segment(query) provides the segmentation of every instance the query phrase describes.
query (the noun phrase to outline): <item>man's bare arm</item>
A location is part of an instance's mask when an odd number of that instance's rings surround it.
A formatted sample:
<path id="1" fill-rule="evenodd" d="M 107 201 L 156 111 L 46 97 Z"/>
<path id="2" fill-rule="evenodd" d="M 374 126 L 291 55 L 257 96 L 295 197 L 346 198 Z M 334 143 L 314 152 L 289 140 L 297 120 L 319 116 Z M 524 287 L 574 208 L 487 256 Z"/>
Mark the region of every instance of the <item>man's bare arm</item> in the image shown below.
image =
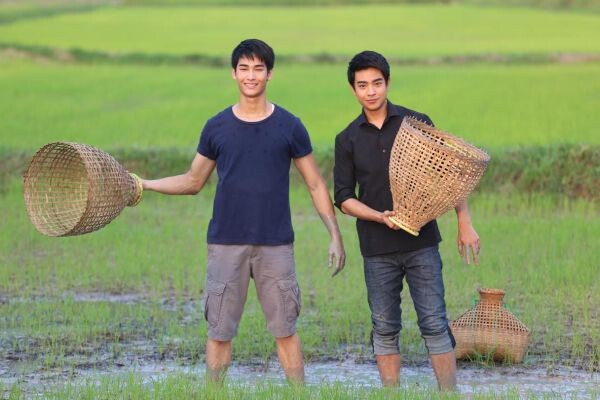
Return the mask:
<path id="1" fill-rule="evenodd" d="M 329 266 L 332 266 L 335 259 L 335 268 L 332 276 L 334 276 L 342 270 L 345 264 L 345 252 L 341 235 L 337 222 L 331 198 L 324 180 L 319 171 L 315 160 L 312 154 L 300 158 L 294 159 L 294 164 L 302 176 L 308 188 L 315 208 L 321 218 L 329 233 L 331 238 L 331 242 L 329 250 Z"/>
<path id="2" fill-rule="evenodd" d="M 216 162 L 200 154 L 196 154 L 189 170 L 185 173 L 180 175 L 172 176 L 154 180 L 148 180 L 142 179 L 144 189 L 170 195 L 190 195 L 197 194 L 203 187 L 214 169 Z"/>

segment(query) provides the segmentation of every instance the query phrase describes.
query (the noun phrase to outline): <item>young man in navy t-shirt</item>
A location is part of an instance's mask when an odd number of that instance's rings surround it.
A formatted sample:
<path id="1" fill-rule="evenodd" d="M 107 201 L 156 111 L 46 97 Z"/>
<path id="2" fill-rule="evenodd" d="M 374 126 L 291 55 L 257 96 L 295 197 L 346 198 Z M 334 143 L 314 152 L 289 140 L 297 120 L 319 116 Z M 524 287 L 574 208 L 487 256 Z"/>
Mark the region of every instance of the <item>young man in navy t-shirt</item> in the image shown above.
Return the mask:
<path id="1" fill-rule="evenodd" d="M 296 333 L 296 322 L 300 309 L 300 293 L 296 277 L 293 250 L 294 233 L 292 227 L 289 200 L 289 169 L 292 161 L 306 182 L 316 209 L 330 233 L 329 266 L 335 259 L 334 276 L 344 267 L 345 254 L 331 199 L 315 162 L 308 133 L 299 119 L 284 109 L 269 102 L 266 97 L 267 82 L 271 79 L 274 60 L 273 50 L 265 43 L 255 38 L 240 43 L 232 53 L 232 77 L 237 83 L 239 91 L 239 102 L 208 120 L 201 135 L 196 155 L 188 173 L 156 180 L 143 180 L 144 189 L 169 194 L 196 194 L 201 190 L 216 166 L 218 178 L 212 217 L 207 234 L 208 250 L 205 295 L 205 317 L 208 323 L 208 339 L 206 349 L 207 377 L 215 382 L 222 379 L 231 360 L 231 341 L 236 335 L 246 298 L 250 278 L 254 278 L 258 297 L 267 321 L 267 327 L 276 339 L 276 346 L 280 362 L 289 381 L 300 384 L 304 379 L 304 368 L 300 340 Z"/>

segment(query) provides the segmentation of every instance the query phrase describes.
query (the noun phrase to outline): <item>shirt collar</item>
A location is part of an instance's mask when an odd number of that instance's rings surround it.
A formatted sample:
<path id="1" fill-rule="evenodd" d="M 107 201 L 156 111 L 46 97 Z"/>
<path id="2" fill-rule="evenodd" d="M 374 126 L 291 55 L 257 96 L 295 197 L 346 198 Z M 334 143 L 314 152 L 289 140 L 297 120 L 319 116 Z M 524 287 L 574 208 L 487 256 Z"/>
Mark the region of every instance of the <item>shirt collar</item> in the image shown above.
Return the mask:
<path id="1" fill-rule="evenodd" d="M 401 116 L 401 115 L 397 108 L 388 99 L 387 102 L 386 109 L 387 107 L 387 114 L 383 124 L 382 127 L 393 117 L 396 116 Z M 367 119 L 367 118 L 363 109 L 357 120 L 359 125 L 359 126 L 368 125 L 370 124 Z"/>

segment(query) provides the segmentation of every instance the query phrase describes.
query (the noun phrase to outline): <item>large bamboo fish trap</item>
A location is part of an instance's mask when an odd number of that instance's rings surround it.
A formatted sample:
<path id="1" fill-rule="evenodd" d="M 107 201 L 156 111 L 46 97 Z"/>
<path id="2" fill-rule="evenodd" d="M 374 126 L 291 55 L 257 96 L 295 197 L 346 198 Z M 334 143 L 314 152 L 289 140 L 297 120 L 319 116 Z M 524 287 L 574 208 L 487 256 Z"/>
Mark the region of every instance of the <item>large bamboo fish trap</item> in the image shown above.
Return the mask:
<path id="1" fill-rule="evenodd" d="M 423 225 L 453 208 L 466 199 L 478 183 L 486 169 L 490 158 L 487 153 L 459 138 L 431 126 L 412 117 L 408 117 L 403 120 L 393 145 L 390 157 L 389 176 L 395 214 L 390 220 L 404 230 L 416 236 Z"/>
<path id="2" fill-rule="evenodd" d="M 530 331 L 522 322 L 503 306 L 503 298 L 505 294 L 504 290 L 483 288 L 479 290 L 480 300 L 473 308 L 467 311 L 449 325 L 456 340 L 455 354 L 458 359 L 476 359 L 480 357 L 488 357 L 496 361 L 521 363 L 529 343 Z"/>
<path id="3" fill-rule="evenodd" d="M 141 199 L 143 190 L 140 178 L 127 172 L 112 156 L 100 150 L 87 145 L 68 142 L 55 142 L 42 147 L 34 156 L 24 176 L 24 200 L 30 220 L 40 233 L 50 236 L 68 236 L 84 234 L 102 228 L 114 219 L 127 206 L 136 206 Z"/>

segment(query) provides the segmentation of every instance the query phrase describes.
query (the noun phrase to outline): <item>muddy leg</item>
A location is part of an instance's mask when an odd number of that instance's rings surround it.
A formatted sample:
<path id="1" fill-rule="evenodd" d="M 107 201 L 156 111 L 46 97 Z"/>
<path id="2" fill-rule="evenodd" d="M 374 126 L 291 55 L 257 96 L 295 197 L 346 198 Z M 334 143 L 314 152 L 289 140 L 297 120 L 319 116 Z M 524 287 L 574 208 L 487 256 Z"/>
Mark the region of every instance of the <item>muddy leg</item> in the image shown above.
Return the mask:
<path id="1" fill-rule="evenodd" d="M 389 355 L 376 355 L 376 359 L 381 381 L 383 386 L 388 387 L 395 387 L 399 385 L 399 378 L 401 362 L 401 358 L 399 354 L 393 354 Z"/>
<path id="2" fill-rule="evenodd" d="M 456 359 L 454 351 L 446 353 L 431 355 L 431 362 L 437 379 L 439 390 L 443 392 L 456 390 Z"/>
<path id="3" fill-rule="evenodd" d="M 231 341 L 219 341 L 208 339 L 206 347 L 206 377 L 208 381 L 220 385 L 222 384 L 231 361 L 232 348 Z"/>
<path id="4" fill-rule="evenodd" d="M 276 338 L 276 343 L 277 351 L 280 363 L 285 373 L 288 382 L 292 384 L 303 385 L 305 376 L 304 373 L 304 367 L 303 358 L 300 340 L 297 334 L 295 334 L 290 336 L 281 338 Z"/>

